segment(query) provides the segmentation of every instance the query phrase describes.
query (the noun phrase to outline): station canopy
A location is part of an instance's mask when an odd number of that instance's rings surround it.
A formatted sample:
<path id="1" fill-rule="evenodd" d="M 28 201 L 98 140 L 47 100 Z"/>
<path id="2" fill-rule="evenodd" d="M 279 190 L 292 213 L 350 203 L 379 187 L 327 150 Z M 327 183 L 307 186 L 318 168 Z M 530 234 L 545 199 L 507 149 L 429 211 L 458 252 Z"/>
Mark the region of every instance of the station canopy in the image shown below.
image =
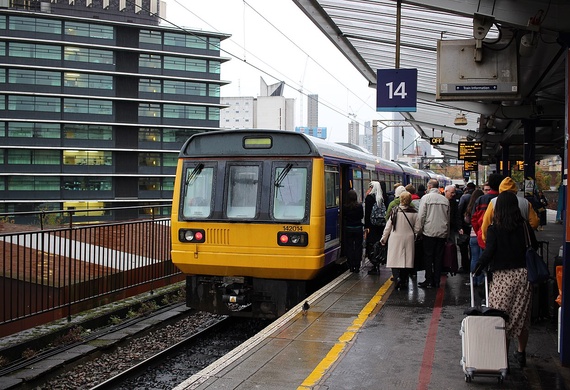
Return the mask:
<path id="1" fill-rule="evenodd" d="M 564 156 L 565 134 L 566 66 L 570 36 L 570 2 L 563 0 L 443 0 L 401 1 L 385 0 L 293 0 L 347 58 L 369 83 L 375 89 L 377 69 L 417 69 L 417 112 L 400 112 L 423 139 L 444 136 L 444 145 L 434 146 L 448 159 L 458 159 L 458 141 L 478 141 L 483 143 L 483 164 L 495 161 L 505 153 L 511 161 L 524 159 L 524 128 L 534 129 L 535 160 L 557 155 Z M 515 85 L 510 85 L 506 79 L 514 76 Z M 460 42 L 465 39 L 465 47 L 453 47 Z M 442 68 L 438 77 L 438 54 Z M 510 88 L 506 94 L 500 91 L 501 87 Z M 509 61 L 515 61 L 510 65 L 504 65 Z M 398 28 L 398 7 L 400 16 Z M 454 84 L 454 78 L 461 80 Z M 438 52 L 438 42 L 442 49 Z"/>

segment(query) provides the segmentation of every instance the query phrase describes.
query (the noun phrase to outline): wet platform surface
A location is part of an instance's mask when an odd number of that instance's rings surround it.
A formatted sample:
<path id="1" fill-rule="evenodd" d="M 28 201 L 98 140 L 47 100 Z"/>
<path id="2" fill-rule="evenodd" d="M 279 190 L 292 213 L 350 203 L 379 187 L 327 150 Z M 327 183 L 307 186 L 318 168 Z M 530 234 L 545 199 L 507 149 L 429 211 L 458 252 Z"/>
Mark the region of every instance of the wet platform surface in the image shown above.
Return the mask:
<path id="1" fill-rule="evenodd" d="M 558 351 L 558 317 L 543 318 L 533 323 L 527 348 L 527 368 L 521 369 L 512 356 L 515 343 L 511 343 L 509 354 L 510 373 L 501 385 L 496 378 L 476 376 L 472 383 L 467 383 L 460 363 L 462 352 L 459 330 L 464 310 L 470 306 L 469 281 L 468 273 L 441 278 L 441 288 L 425 290 L 417 287 L 417 282 L 423 280 L 423 272 L 419 273 L 417 281 L 410 281 L 409 287 L 396 292 L 390 280 L 391 271 L 383 268 L 380 276 L 367 275 L 365 267 L 359 274 L 346 273 L 325 288 L 309 298 L 311 307 L 305 316 L 302 312 L 300 304 L 265 330 L 226 356 L 180 385 L 177 389 L 394 389 L 570 389 L 570 368 L 561 367 Z M 545 231 L 537 232 L 538 239 L 550 242 L 550 266 L 562 243 L 562 225 L 548 225 Z"/>

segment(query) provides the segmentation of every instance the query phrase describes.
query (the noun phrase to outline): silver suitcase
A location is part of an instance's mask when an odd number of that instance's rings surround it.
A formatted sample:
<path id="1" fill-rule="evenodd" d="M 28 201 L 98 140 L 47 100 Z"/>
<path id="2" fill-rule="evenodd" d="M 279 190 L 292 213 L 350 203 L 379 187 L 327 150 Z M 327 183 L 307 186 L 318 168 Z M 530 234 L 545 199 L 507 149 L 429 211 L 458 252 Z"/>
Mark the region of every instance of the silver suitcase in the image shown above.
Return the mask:
<path id="1" fill-rule="evenodd" d="M 462 320 L 460 332 L 462 339 L 462 357 L 461 362 L 465 376 L 466 382 L 471 382 L 474 377 L 479 376 L 493 376 L 498 378 L 499 383 L 502 383 L 507 374 L 508 366 L 508 360 L 505 327 L 505 320 L 500 316 L 488 316 L 482 315 L 469 315 Z M 471 306 L 475 308 L 475 303 L 473 283 L 473 277 L 470 273 L 471 302 Z M 486 302 L 488 302 L 488 283 L 486 275 L 485 282 Z"/>

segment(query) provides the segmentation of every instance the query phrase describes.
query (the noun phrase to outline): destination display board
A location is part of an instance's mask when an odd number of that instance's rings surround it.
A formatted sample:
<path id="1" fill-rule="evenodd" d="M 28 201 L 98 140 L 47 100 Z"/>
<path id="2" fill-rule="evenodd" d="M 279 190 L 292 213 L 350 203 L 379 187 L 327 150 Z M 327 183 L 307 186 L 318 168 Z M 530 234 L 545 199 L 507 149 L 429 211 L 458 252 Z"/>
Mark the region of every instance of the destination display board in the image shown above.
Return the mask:
<path id="1" fill-rule="evenodd" d="M 478 162 L 476 161 L 464 161 L 464 171 L 469 172 L 478 171 Z"/>
<path id="2" fill-rule="evenodd" d="M 477 161 L 482 159 L 482 142 L 468 141 L 458 141 L 458 159 L 466 161 Z"/>

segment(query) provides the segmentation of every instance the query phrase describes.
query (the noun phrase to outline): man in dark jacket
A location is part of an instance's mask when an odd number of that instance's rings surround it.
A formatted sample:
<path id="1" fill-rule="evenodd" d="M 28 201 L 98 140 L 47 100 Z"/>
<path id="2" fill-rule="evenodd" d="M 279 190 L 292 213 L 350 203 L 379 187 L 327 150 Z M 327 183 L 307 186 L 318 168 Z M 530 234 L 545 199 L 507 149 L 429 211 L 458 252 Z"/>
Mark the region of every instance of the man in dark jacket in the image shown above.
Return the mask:
<path id="1" fill-rule="evenodd" d="M 461 220 L 463 232 L 463 236 L 467 236 L 467 239 L 462 241 L 458 241 L 458 246 L 460 250 L 461 256 L 461 260 L 459 272 L 469 272 L 470 268 L 469 247 L 469 237 L 471 229 L 471 225 L 470 220 L 466 222 L 464 219 L 464 216 L 472 194 L 476 188 L 475 184 L 472 182 L 468 182 L 465 188 L 465 191 L 461 197 L 459 201 L 458 210 L 459 216 Z"/>

